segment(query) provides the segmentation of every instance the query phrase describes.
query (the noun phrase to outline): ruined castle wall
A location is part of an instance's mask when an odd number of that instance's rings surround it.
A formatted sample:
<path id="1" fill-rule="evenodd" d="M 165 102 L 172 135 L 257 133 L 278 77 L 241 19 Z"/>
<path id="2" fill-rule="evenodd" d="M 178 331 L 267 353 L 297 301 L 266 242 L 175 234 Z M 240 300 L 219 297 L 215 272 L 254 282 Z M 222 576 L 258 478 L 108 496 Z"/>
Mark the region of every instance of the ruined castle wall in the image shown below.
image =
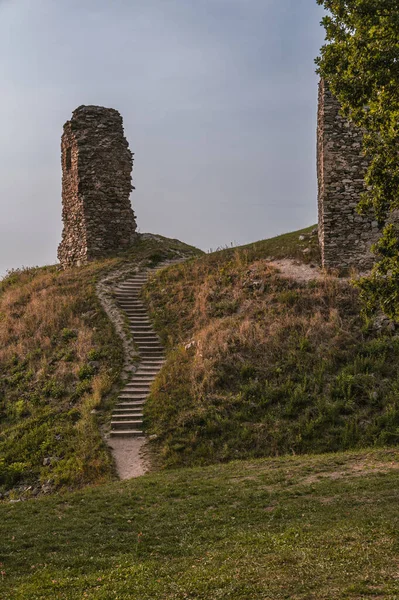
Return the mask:
<path id="1" fill-rule="evenodd" d="M 339 114 L 340 108 L 339 103 L 322 79 L 319 88 L 318 130 L 318 183 L 319 235 L 323 266 L 327 268 L 355 268 L 359 270 L 369 269 L 373 262 L 373 257 L 370 246 L 378 240 L 379 234 L 378 223 L 369 217 L 359 215 L 356 210 L 361 195 L 365 188 L 364 177 L 369 164 L 362 152 L 363 136 L 362 131 L 355 127 Z"/>
<path id="2" fill-rule="evenodd" d="M 62 192 L 64 229 L 58 255 L 61 264 L 65 266 L 84 263 L 91 260 L 119 253 L 132 245 L 135 239 L 136 223 L 130 200 L 132 185 L 131 175 L 133 163 L 133 157 L 124 134 L 122 118 L 117 110 L 94 106 L 82 106 L 75 110 L 70 121 L 65 124 L 61 143 L 62 157 Z"/>

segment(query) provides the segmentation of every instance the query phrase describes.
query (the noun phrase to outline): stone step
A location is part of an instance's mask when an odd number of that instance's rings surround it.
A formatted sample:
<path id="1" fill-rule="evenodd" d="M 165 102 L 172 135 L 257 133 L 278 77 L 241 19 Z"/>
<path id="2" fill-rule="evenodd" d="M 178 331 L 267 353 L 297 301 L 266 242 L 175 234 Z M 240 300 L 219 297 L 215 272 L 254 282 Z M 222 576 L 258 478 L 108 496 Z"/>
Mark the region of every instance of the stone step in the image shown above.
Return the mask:
<path id="1" fill-rule="evenodd" d="M 126 387 L 119 393 L 118 398 L 119 399 L 123 397 L 132 400 L 144 400 L 148 396 L 150 388 L 150 384 L 144 384 L 138 387 Z"/>
<path id="2" fill-rule="evenodd" d="M 141 353 L 141 358 L 147 362 L 151 361 L 152 360 L 162 361 L 162 365 L 163 363 L 164 365 L 165 359 L 163 355 L 150 354 L 145 354 Z"/>
<path id="3" fill-rule="evenodd" d="M 139 387 L 134 387 L 126 388 L 120 393 L 124 396 L 128 395 L 133 393 L 140 394 L 143 396 L 148 396 L 152 384 L 148 384 L 148 385 L 143 384 L 143 385 Z M 117 397 L 120 398 L 120 396 Z"/>
<path id="4" fill-rule="evenodd" d="M 114 407 L 113 412 L 114 413 L 120 414 L 129 413 L 142 413 L 143 407 L 145 403 L 144 401 L 142 404 L 137 405 L 127 402 L 126 403 L 126 404 L 119 405 L 119 404 Z"/>
<path id="5" fill-rule="evenodd" d="M 129 321 L 129 325 L 131 329 L 134 329 L 135 327 L 145 325 L 143 326 L 148 326 L 152 327 L 152 324 L 148 317 L 149 316 L 144 316 L 136 314 L 131 315 L 127 313 L 126 314 L 127 316 Z"/>
<path id="6" fill-rule="evenodd" d="M 120 403 L 118 403 L 115 405 L 118 410 L 125 409 L 138 409 L 143 407 L 145 403 L 144 399 L 143 401 L 128 401 Z"/>
<path id="7" fill-rule="evenodd" d="M 146 309 L 143 305 L 137 304 L 139 303 L 135 304 L 131 301 L 126 301 L 118 301 L 118 303 L 119 307 L 127 312 L 131 311 L 130 312 L 138 310 L 146 310 Z"/>
<path id="8" fill-rule="evenodd" d="M 152 324 L 147 314 L 146 316 L 138 315 L 135 314 L 128 318 L 130 323 L 133 327 L 135 324 L 142 325 L 140 324 L 147 325 L 152 325 Z"/>
<path id="9" fill-rule="evenodd" d="M 138 373 L 136 372 L 126 383 L 126 385 L 131 383 L 138 382 L 147 381 L 145 380 L 151 381 L 155 378 L 155 374 L 146 372 L 142 373 Z"/>
<path id="10" fill-rule="evenodd" d="M 117 405 L 113 410 L 113 413 L 122 414 L 127 412 L 130 413 L 142 413 L 143 407 L 145 403 L 144 401 L 143 404 L 130 406 L 128 402 L 126 406 L 121 406 Z"/>
<path id="11" fill-rule="evenodd" d="M 125 301 L 129 301 L 129 300 L 138 302 L 142 301 L 141 296 L 141 288 L 136 290 L 132 290 L 124 292 L 118 291 L 115 295 L 116 299 L 121 302 Z"/>
<path id="12" fill-rule="evenodd" d="M 117 413 L 113 413 L 111 418 L 112 422 L 124 423 L 136 420 L 140 422 L 135 428 L 140 428 L 143 420 L 143 415 L 141 412 L 140 414 L 136 413 L 123 413 L 125 414 Z"/>
<path id="13" fill-rule="evenodd" d="M 126 429 L 124 430 L 133 429 L 139 429 L 142 425 L 142 420 L 119 421 L 117 421 L 111 420 L 111 430 Z"/>
<path id="14" fill-rule="evenodd" d="M 143 431 L 139 430 L 111 430 L 110 433 L 110 437 L 144 437 Z"/>
<path id="15" fill-rule="evenodd" d="M 136 401 L 144 403 L 147 399 L 150 393 L 150 390 L 146 390 L 138 392 L 137 390 L 129 390 L 131 391 L 124 392 L 119 396 L 118 397 L 118 402 L 136 402 Z"/>
<path id="16" fill-rule="evenodd" d="M 141 419 L 143 418 L 143 414 L 141 409 L 132 412 L 132 409 L 123 409 L 125 410 L 118 409 L 114 409 L 114 410 L 112 414 L 112 419 L 121 418 L 137 418 Z"/>
<path id="17" fill-rule="evenodd" d="M 147 310 L 144 306 L 136 305 L 132 303 L 124 302 L 118 302 L 119 306 L 126 312 L 143 313 L 147 314 Z"/>
<path id="18" fill-rule="evenodd" d="M 131 381 L 126 384 L 124 389 L 128 389 L 128 385 L 129 386 L 133 384 L 146 385 L 151 385 L 155 379 L 157 375 L 153 375 L 147 376 L 146 375 L 142 377 L 138 376 L 135 376 Z"/>
<path id="19" fill-rule="evenodd" d="M 149 350 L 150 351 L 158 350 L 160 353 L 164 353 L 164 349 L 157 340 L 140 339 L 134 338 L 134 341 L 140 352 L 143 351 Z"/>
<path id="20" fill-rule="evenodd" d="M 129 281 L 126 281 L 120 284 L 119 283 L 118 289 L 123 289 L 121 290 L 129 289 L 133 286 L 142 285 L 148 281 L 148 278 L 136 278 Z"/>
<path id="21" fill-rule="evenodd" d="M 149 384 L 148 386 L 134 387 L 122 390 L 122 394 L 124 395 L 128 394 L 132 392 L 140 393 L 144 395 L 147 394 L 148 396 L 151 387 Z"/>
<path id="22" fill-rule="evenodd" d="M 113 412 L 112 415 L 112 422 L 116 423 L 116 422 L 120 423 L 119 422 L 123 423 L 125 421 L 133 421 L 136 419 L 138 423 L 142 423 L 143 421 L 143 413 L 117 413 Z"/>
<path id="23" fill-rule="evenodd" d="M 121 393 L 118 397 L 119 404 L 127 402 L 138 401 L 144 403 L 148 396 L 148 393 L 126 392 L 125 393 Z"/>
<path id="24" fill-rule="evenodd" d="M 154 340 L 160 343 L 160 339 L 159 338 L 155 332 L 151 330 L 145 331 L 136 331 L 133 329 L 131 330 L 133 335 L 137 335 L 140 339 L 144 340 L 148 339 L 150 341 L 154 341 Z"/>
<path id="25" fill-rule="evenodd" d="M 126 302 L 118 302 L 119 307 L 127 313 L 132 313 L 146 311 L 146 309 L 143 305 L 130 303 Z"/>
<path id="26" fill-rule="evenodd" d="M 144 374 L 142 375 L 147 375 L 151 376 L 155 379 L 159 373 L 162 368 L 163 364 L 155 364 L 147 367 L 149 368 L 139 373 L 139 375 Z M 128 383 L 134 379 L 132 379 L 127 382 Z"/>
<path id="27" fill-rule="evenodd" d="M 164 353 L 164 348 L 160 343 L 160 342 L 155 340 L 153 341 L 149 341 L 141 339 L 139 340 L 135 339 L 136 345 L 139 347 L 140 353 L 143 357 L 145 355 L 143 354 L 147 352 L 151 353 L 158 352 L 163 355 Z"/>
<path id="28" fill-rule="evenodd" d="M 152 343 L 144 341 L 139 343 L 138 344 L 140 348 L 140 351 L 145 352 L 149 352 L 151 353 L 155 351 L 159 351 L 161 353 L 165 352 L 163 347 L 159 342 L 153 343 Z"/>
<path id="29" fill-rule="evenodd" d="M 127 384 L 135 382 L 139 382 L 144 381 L 146 380 L 151 381 L 155 378 L 156 374 L 157 373 L 145 372 L 136 373 L 132 376 L 132 378 L 126 382 Z"/>
<path id="30" fill-rule="evenodd" d="M 135 392 L 143 390 L 144 391 L 148 392 L 152 384 L 152 381 L 142 381 L 144 382 L 139 382 L 128 384 L 125 386 L 121 392 L 123 394 L 131 392 Z"/>
<path id="31" fill-rule="evenodd" d="M 162 368 L 165 363 L 166 362 L 162 359 L 152 359 L 148 357 L 140 364 L 141 368 L 144 368 L 144 366 L 150 369 L 151 368 L 156 368 L 159 370 Z"/>

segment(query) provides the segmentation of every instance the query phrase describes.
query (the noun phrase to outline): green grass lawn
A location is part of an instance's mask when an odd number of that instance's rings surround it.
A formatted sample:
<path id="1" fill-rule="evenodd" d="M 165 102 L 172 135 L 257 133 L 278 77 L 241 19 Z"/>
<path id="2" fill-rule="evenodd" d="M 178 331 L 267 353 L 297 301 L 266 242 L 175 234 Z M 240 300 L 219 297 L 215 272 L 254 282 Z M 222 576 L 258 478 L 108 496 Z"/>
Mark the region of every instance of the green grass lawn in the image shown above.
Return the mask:
<path id="1" fill-rule="evenodd" d="M 0 599 L 135 599 L 139 600 L 200 599 L 272 599 L 397 599 L 399 595 L 399 460 L 399 450 L 379 450 L 372 452 L 270 459 L 165 472 L 122 483 L 115 483 L 74 493 L 9 504 L 0 504 L 1 568 Z"/>

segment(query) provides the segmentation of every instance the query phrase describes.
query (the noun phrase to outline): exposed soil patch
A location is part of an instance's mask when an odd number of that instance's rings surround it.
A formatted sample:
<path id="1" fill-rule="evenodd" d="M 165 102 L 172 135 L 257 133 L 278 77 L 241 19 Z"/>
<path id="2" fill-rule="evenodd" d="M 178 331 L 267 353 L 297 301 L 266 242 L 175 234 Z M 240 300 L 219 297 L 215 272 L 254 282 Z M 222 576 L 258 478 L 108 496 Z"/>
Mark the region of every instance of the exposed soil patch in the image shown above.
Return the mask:
<path id="1" fill-rule="evenodd" d="M 146 439 L 144 438 L 111 438 L 107 443 L 112 450 L 117 470 L 118 476 L 123 480 L 141 476 L 150 470 L 150 462 L 145 449 Z"/>
<path id="2" fill-rule="evenodd" d="M 313 264 L 305 264 L 295 260 L 289 259 L 271 260 L 271 265 L 277 268 L 283 277 L 295 279 L 296 281 L 307 282 L 322 279 L 326 277 L 326 273 L 319 267 Z"/>

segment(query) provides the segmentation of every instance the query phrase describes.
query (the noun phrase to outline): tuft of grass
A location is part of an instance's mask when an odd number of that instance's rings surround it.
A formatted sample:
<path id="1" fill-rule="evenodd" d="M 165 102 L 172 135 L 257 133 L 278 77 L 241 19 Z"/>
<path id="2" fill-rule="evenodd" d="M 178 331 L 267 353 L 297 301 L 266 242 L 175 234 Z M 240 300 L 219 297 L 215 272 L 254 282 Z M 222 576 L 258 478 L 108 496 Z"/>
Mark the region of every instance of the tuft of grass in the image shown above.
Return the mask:
<path id="1" fill-rule="evenodd" d="M 159 273 L 146 287 L 144 296 L 155 325 L 168 349 L 167 362 L 154 384 L 145 412 L 147 431 L 157 437 L 153 443 L 163 466 L 201 465 L 243 458 L 332 451 L 376 445 L 396 445 L 399 441 L 399 338 L 392 333 L 378 334 L 368 328 L 359 315 L 358 292 L 349 283 L 327 276 L 320 280 L 303 283 L 281 277 L 266 259 L 299 256 L 302 251 L 300 236 L 307 237 L 309 229 L 246 247 L 225 250 L 190 261 Z"/>
<path id="2" fill-rule="evenodd" d="M 13 496 L 35 494 L 64 487 L 73 488 L 88 484 L 110 481 L 113 477 L 113 467 L 109 451 L 100 434 L 100 425 L 109 418 L 114 396 L 112 391 L 119 382 L 123 361 L 122 345 L 96 297 L 96 282 L 110 271 L 126 264 L 148 266 L 184 255 L 190 256 L 199 252 L 183 243 L 165 238 L 144 235 L 138 237 L 135 246 L 121 257 L 91 263 L 87 266 L 62 271 L 54 267 L 37 268 L 12 271 L 0 284 L 0 494 L 12 489 Z"/>
<path id="3" fill-rule="evenodd" d="M 287 258 L 294 259 L 306 264 L 312 263 L 319 264 L 321 260 L 321 257 L 317 234 L 317 226 L 315 225 L 301 230 L 280 235 L 269 239 L 263 240 L 245 245 L 238 248 L 239 252 L 244 254 L 251 261 L 267 258 L 274 259 L 283 259 Z M 236 249 L 232 249 L 233 253 Z"/>
<path id="4" fill-rule="evenodd" d="M 83 599 L 96 600 L 114 598 L 140 600 L 215 600 L 221 598 L 235 600 L 335 600 L 369 598 L 397 599 L 399 595 L 399 581 L 397 576 L 399 519 L 397 509 L 399 482 L 399 451 L 378 451 L 320 456 L 288 457 L 172 471 L 70 493 L 12 504 L 0 502 L 0 532 L 2 543 L 0 597 L 8 600 Z"/>

